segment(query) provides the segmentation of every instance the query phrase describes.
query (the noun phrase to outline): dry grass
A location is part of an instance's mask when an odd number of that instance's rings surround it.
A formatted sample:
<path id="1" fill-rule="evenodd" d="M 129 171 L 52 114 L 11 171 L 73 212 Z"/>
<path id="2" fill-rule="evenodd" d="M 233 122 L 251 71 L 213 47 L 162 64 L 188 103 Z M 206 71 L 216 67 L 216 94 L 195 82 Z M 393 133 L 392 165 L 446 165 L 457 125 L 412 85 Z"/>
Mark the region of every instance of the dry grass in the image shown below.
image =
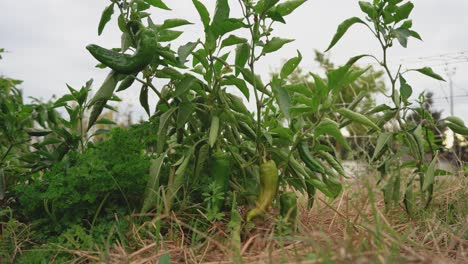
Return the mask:
<path id="1" fill-rule="evenodd" d="M 364 180 L 352 181 L 339 198 L 331 202 L 322 196 L 318 196 L 313 210 L 301 209 L 297 232 L 293 235 L 275 236 L 275 223 L 270 219 L 257 224 L 242 240 L 241 252 L 242 258 L 235 257 L 229 249 L 229 243 L 226 224 L 214 223 L 209 236 L 201 232 L 197 235 L 205 238 L 205 242 L 193 246 L 189 244 L 183 230 L 197 231 L 177 219 L 172 219 L 179 232 L 174 240 L 156 243 L 152 240 L 140 240 L 140 248 L 129 254 L 122 246 L 116 244 L 103 260 L 101 252 L 72 252 L 83 261 L 127 262 L 132 263 L 158 263 L 158 258 L 170 256 L 171 263 L 231 263 L 235 262 L 256 263 L 468 263 L 468 207 L 467 202 L 468 179 L 464 177 L 447 177 L 438 179 L 432 210 L 422 211 L 413 218 L 409 218 L 402 207 L 397 207 L 385 213 L 383 198 L 374 183 Z"/>
<path id="2" fill-rule="evenodd" d="M 364 263 L 468 263 L 468 178 L 461 175 L 456 177 L 438 177 L 433 204 L 429 210 L 419 212 L 412 219 L 407 216 L 402 206 L 397 206 L 386 213 L 380 190 L 367 177 L 347 183 L 344 193 L 332 202 L 319 195 L 312 210 L 301 208 L 297 229 L 294 234 L 278 236 L 275 227 L 274 216 L 261 222 L 254 227 L 244 224 L 243 229 L 245 234 L 240 250 L 241 257 L 231 252 L 227 223 L 214 223 L 209 231 L 203 234 L 175 216 L 165 218 L 173 228 L 164 239 L 155 232 L 157 219 L 141 225 L 135 225 L 126 236 L 131 237 L 133 246 L 124 246 L 118 242 L 106 249 L 100 247 L 95 251 L 63 250 L 75 256 L 74 263 L 164 263 L 163 259 L 170 259 L 171 263 Z M 191 244 L 190 237 L 193 233 L 203 239 Z"/>

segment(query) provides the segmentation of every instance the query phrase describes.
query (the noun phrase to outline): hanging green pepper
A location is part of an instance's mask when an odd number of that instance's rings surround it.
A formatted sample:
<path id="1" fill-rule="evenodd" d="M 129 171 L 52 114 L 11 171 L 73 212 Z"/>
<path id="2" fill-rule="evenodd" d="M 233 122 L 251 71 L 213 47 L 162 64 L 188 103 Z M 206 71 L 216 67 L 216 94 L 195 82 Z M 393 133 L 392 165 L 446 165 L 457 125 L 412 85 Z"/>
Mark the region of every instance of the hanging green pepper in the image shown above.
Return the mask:
<path id="1" fill-rule="evenodd" d="M 216 185 L 220 188 L 220 192 L 224 193 L 225 196 L 229 189 L 231 159 L 228 153 L 222 152 L 218 152 L 213 155 L 214 159 L 212 163 L 210 171 L 211 171 L 212 178 Z M 214 206 L 218 212 L 223 208 L 224 204 L 224 200 L 218 200 Z"/>
<path id="2" fill-rule="evenodd" d="M 293 192 L 285 192 L 287 193 L 283 193 L 280 197 L 280 215 L 289 222 L 294 223 L 296 219 L 297 213 L 297 198 L 295 193 Z"/>
<path id="3" fill-rule="evenodd" d="M 153 59 L 157 50 L 157 35 L 154 30 L 146 28 L 141 30 L 140 37 L 136 51 L 133 55 L 125 54 L 106 49 L 95 44 L 91 44 L 86 47 L 88 50 L 97 60 L 119 73 L 130 74 L 136 73 L 144 69 Z"/>
<path id="4" fill-rule="evenodd" d="M 301 141 L 298 145 L 298 151 L 301 159 L 310 170 L 317 172 L 324 173 L 324 169 L 320 162 L 315 159 L 310 152 L 307 143 L 307 141 Z"/>
<path id="5" fill-rule="evenodd" d="M 265 162 L 260 165 L 260 193 L 257 200 L 256 207 L 250 211 L 247 215 L 247 221 L 251 221 L 255 217 L 262 215 L 267 211 L 273 200 L 276 194 L 278 187 L 279 176 L 278 175 L 278 170 L 276 164 L 273 160 Z"/>

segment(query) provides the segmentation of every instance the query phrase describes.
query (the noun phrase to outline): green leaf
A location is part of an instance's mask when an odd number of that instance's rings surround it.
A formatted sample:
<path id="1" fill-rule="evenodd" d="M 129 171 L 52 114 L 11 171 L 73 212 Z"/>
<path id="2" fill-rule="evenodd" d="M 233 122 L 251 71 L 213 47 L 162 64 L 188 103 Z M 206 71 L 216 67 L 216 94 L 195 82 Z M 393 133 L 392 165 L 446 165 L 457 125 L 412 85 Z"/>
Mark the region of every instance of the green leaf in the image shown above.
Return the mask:
<path id="1" fill-rule="evenodd" d="M 101 35 L 106 25 L 111 19 L 112 16 L 114 12 L 114 3 L 112 3 L 112 4 L 105 8 L 101 16 L 98 28 L 98 35 Z"/>
<path id="2" fill-rule="evenodd" d="M 174 97 L 179 97 L 182 95 L 186 94 L 192 87 L 195 83 L 196 79 L 193 76 L 189 75 L 185 75 L 185 77 L 180 80 L 177 84 L 174 93 Z"/>
<path id="3" fill-rule="evenodd" d="M 277 5 L 270 10 L 272 12 L 278 13 L 281 16 L 286 16 L 290 14 L 297 8 L 305 2 L 307 1 L 305 0 L 290 0 L 285 2 L 284 2 Z"/>
<path id="4" fill-rule="evenodd" d="M 225 39 L 223 40 L 221 44 L 221 48 L 233 45 L 242 44 L 247 43 L 247 39 L 243 38 L 234 35 L 230 35 Z"/>
<path id="5" fill-rule="evenodd" d="M 158 135 L 157 146 L 157 153 L 162 153 L 164 149 L 164 147 L 166 143 L 167 129 L 168 131 L 169 122 L 172 115 L 172 114 L 178 109 L 174 107 L 165 112 L 160 116 L 160 120 L 157 135 Z"/>
<path id="6" fill-rule="evenodd" d="M 412 11 L 414 7 L 414 5 L 412 2 L 408 2 L 398 7 L 397 8 L 395 12 L 394 18 L 396 23 L 408 18 Z"/>
<path id="7" fill-rule="evenodd" d="M 407 82 L 400 73 L 399 77 L 400 81 L 400 94 L 402 99 L 405 104 L 409 104 L 408 101 L 413 92 L 412 88 L 411 86 L 407 84 Z"/>
<path id="8" fill-rule="evenodd" d="M 372 159 L 373 160 L 375 160 L 376 159 L 392 137 L 392 134 L 388 132 L 385 132 L 380 134 L 377 140 L 377 142 Z"/>
<path id="9" fill-rule="evenodd" d="M 423 191 L 427 191 L 431 185 L 433 185 L 435 181 L 435 166 L 437 162 L 438 158 L 437 152 L 436 154 L 431 162 L 428 167 L 424 176 L 424 183 L 422 189 Z"/>
<path id="10" fill-rule="evenodd" d="M 413 70 L 421 73 L 425 75 L 441 81 L 446 81 L 445 79 L 438 74 L 433 71 L 432 68 L 428 67 L 423 67 L 425 68 L 415 69 Z"/>
<path id="11" fill-rule="evenodd" d="M 115 123 L 115 122 L 111 120 L 106 118 L 101 118 L 103 119 L 97 120 L 95 124 L 110 125 L 117 125 L 117 123 Z"/>
<path id="12" fill-rule="evenodd" d="M 286 89 L 281 85 L 281 81 L 278 77 L 276 74 L 271 81 L 271 86 L 274 94 L 278 103 L 278 104 L 286 119 L 290 120 L 290 110 L 291 104 L 289 95 Z"/>
<path id="13" fill-rule="evenodd" d="M 162 168 L 165 155 L 160 155 L 155 159 L 151 159 L 151 165 L 149 171 L 149 178 L 145 190 L 143 198 L 143 205 L 141 211 L 142 213 L 146 213 L 154 204 L 158 193 L 160 173 Z"/>
<path id="14" fill-rule="evenodd" d="M 377 12 L 376 8 L 374 8 L 373 4 L 368 2 L 363 1 L 359 1 L 359 5 L 361 10 L 365 13 L 372 19 L 373 19 L 377 16 Z"/>
<path id="15" fill-rule="evenodd" d="M 397 39 L 402 47 L 406 48 L 407 46 L 408 39 L 411 35 L 411 34 L 410 30 L 401 27 L 393 31 L 393 34 Z"/>
<path id="16" fill-rule="evenodd" d="M 188 42 L 188 43 L 178 48 L 178 54 L 179 58 L 178 58 L 180 63 L 185 63 L 188 57 L 196 47 L 198 43 L 196 42 Z"/>
<path id="17" fill-rule="evenodd" d="M 250 93 L 245 81 L 232 75 L 226 75 L 228 76 L 223 76 L 223 80 L 221 81 L 221 85 L 233 85 L 235 86 L 241 91 L 248 101 L 249 101 L 250 95 Z"/>
<path id="18" fill-rule="evenodd" d="M 159 27 L 160 30 L 165 29 L 177 27 L 193 24 L 193 23 L 190 22 L 184 19 L 166 19 L 163 24 Z"/>
<path id="19" fill-rule="evenodd" d="M 307 97 L 313 97 L 314 95 L 314 94 L 310 88 L 304 83 L 302 82 L 303 83 L 298 83 L 287 85 L 285 87 L 286 90 L 296 93 L 301 94 Z"/>
<path id="20" fill-rule="evenodd" d="M 160 264 L 171 264 L 171 257 L 169 252 L 167 252 L 160 256 L 157 263 Z"/>
<path id="21" fill-rule="evenodd" d="M 212 25 L 218 25 L 222 23 L 225 20 L 229 18 L 230 9 L 229 7 L 228 0 L 217 0 L 216 2 L 215 13 L 214 13 Z"/>
<path id="22" fill-rule="evenodd" d="M 266 43 L 264 47 L 263 46 L 262 54 L 265 54 L 277 51 L 278 50 L 286 44 L 291 42 L 295 40 L 291 39 L 284 39 L 277 37 L 273 37 L 270 41 Z"/>
<path id="23" fill-rule="evenodd" d="M 212 26 L 213 31 L 216 36 L 222 36 L 227 33 L 242 28 L 247 28 L 248 26 L 240 19 L 233 18 L 229 18 L 224 20 L 218 24 Z"/>
<path id="24" fill-rule="evenodd" d="M 180 129 L 184 127 L 188 120 L 190 116 L 191 116 L 195 109 L 195 105 L 193 103 L 189 102 L 182 102 L 181 104 L 180 102 L 179 109 L 177 119 L 177 128 Z"/>
<path id="25" fill-rule="evenodd" d="M 298 49 L 297 54 L 298 52 L 298 56 L 290 59 L 284 64 L 281 70 L 281 74 L 280 75 L 282 79 L 284 79 L 290 75 L 297 67 L 301 61 L 302 60 L 302 56 Z"/>
<path id="26" fill-rule="evenodd" d="M 250 46 L 248 43 L 244 43 L 242 44 L 238 44 L 236 49 L 235 62 L 235 66 L 236 66 L 235 70 L 235 74 L 236 76 L 239 75 L 240 71 L 240 69 L 244 68 L 244 67 L 248 60 L 250 55 Z"/>
<path id="27" fill-rule="evenodd" d="M 377 130 L 380 130 L 380 128 L 372 121 L 365 116 L 361 114 L 350 110 L 345 108 L 341 108 L 337 110 L 336 110 L 339 114 L 346 118 L 350 119 L 352 121 L 359 123 L 363 125 L 368 126 Z"/>
<path id="28" fill-rule="evenodd" d="M 353 17 L 346 20 L 339 25 L 337 30 L 331 42 L 325 52 L 329 50 L 341 39 L 351 26 L 358 23 L 365 24 L 367 24 L 359 18 L 357 17 Z"/>
<path id="29" fill-rule="evenodd" d="M 413 188 L 413 183 L 414 177 L 412 177 L 407 184 L 405 191 L 404 199 L 404 203 L 406 211 L 409 215 L 412 215 L 413 213 L 413 209 L 415 202 Z"/>
<path id="30" fill-rule="evenodd" d="M 264 0 L 260 1 L 259 1 L 256 7 L 256 10 L 258 10 L 258 13 L 263 13 L 268 11 L 273 7 L 280 1 L 278 0 Z M 257 7 L 258 5 L 258 9 Z"/>
<path id="31" fill-rule="evenodd" d="M 271 92 L 269 92 L 266 88 L 265 90 L 265 86 L 263 83 L 260 75 L 256 74 L 254 75 L 250 70 L 250 69 L 245 68 L 241 70 L 242 75 L 245 81 L 246 81 L 251 84 L 254 88 L 270 96 L 271 96 Z"/>
<path id="32" fill-rule="evenodd" d="M 160 31 L 159 32 L 159 36 L 158 41 L 161 42 L 168 42 L 176 39 L 183 33 L 184 33 L 183 31 L 167 30 L 162 30 Z"/>
<path id="33" fill-rule="evenodd" d="M 294 117 L 304 114 L 312 114 L 316 112 L 316 109 L 307 105 L 303 104 L 294 104 L 294 106 L 290 107 L 290 115 Z"/>
<path id="34" fill-rule="evenodd" d="M 418 32 L 411 30 L 410 31 L 411 36 L 417 39 L 422 41 L 422 39 Z"/>
<path id="35" fill-rule="evenodd" d="M 139 99 L 141 105 L 144 109 L 148 115 L 149 116 L 150 116 L 150 112 L 148 100 L 148 86 L 145 84 L 141 87 Z"/>
<path id="36" fill-rule="evenodd" d="M 162 9 L 167 10 L 172 10 L 161 0 L 144 0 L 144 1 L 152 6 Z"/>
<path id="37" fill-rule="evenodd" d="M 339 125 L 334 121 L 327 118 L 324 118 L 314 130 L 314 135 L 315 137 L 319 137 L 321 135 L 325 135 L 327 134 L 332 136 L 335 137 L 338 142 L 339 143 L 344 147 L 350 151 L 350 147 L 346 140 L 343 136 L 339 128 Z"/>
<path id="38" fill-rule="evenodd" d="M 199 14 L 205 29 L 205 31 L 209 28 L 210 20 L 209 12 L 208 11 L 206 7 L 200 1 L 196 0 L 192 0 L 192 1 L 196 8 Z"/>
<path id="39" fill-rule="evenodd" d="M 328 96 L 329 92 L 329 87 L 324 81 L 321 77 L 316 74 L 312 73 L 310 73 L 312 76 L 313 77 L 316 90 L 321 100 L 325 100 Z"/>

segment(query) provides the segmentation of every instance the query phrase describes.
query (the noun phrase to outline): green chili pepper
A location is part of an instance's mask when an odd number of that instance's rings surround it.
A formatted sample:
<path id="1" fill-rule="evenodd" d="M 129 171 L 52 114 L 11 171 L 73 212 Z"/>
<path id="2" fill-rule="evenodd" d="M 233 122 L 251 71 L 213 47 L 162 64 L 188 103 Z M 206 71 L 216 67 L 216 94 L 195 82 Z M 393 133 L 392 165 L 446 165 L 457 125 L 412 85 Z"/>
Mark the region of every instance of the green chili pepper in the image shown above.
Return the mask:
<path id="1" fill-rule="evenodd" d="M 315 159 L 310 152 L 306 141 L 301 141 L 297 146 L 299 154 L 301 159 L 306 165 L 310 170 L 317 172 L 324 173 L 324 169 L 320 162 Z"/>
<path id="2" fill-rule="evenodd" d="M 216 185 L 220 187 L 220 192 L 224 193 L 225 196 L 229 189 L 231 159 L 228 153 L 222 152 L 218 152 L 213 155 L 214 159 L 212 163 L 210 171 L 212 176 L 212 178 Z M 214 207 L 218 209 L 215 210 L 219 211 L 223 208 L 224 204 L 224 200 L 218 200 Z"/>
<path id="3" fill-rule="evenodd" d="M 278 170 L 276 164 L 273 160 L 265 162 L 260 165 L 260 193 L 255 208 L 249 211 L 247 215 L 247 221 L 251 221 L 255 217 L 263 215 L 267 211 L 273 200 L 275 196 L 277 191 L 279 178 L 278 174 Z"/>
<path id="4" fill-rule="evenodd" d="M 106 49 L 95 44 L 91 44 L 86 47 L 88 50 L 97 60 L 119 73 L 130 74 L 136 73 L 142 70 L 151 62 L 157 51 L 157 35 L 155 31 L 151 29 L 143 29 L 140 33 L 140 38 L 136 52 L 133 55 L 125 54 Z"/>
<path id="5" fill-rule="evenodd" d="M 283 193 L 280 197 L 280 215 L 284 218 L 289 222 L 294 223 L 296 219 L 297 213 L 297 198 L 295 193 L 293 192 L 285 192 L 287 193 Z"/>

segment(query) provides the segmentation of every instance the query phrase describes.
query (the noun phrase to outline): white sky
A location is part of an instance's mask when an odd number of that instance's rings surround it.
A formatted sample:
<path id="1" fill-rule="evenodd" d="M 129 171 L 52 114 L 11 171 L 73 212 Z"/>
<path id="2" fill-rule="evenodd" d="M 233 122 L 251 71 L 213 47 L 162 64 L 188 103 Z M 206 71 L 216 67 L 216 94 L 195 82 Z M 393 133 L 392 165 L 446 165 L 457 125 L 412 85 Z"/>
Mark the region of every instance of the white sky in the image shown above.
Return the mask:
<path id="1" fill-rule="evenodd" d="M 0 63 L 0 74 L 19 79 L 24 80 L 22 87 L 26 96 L 33 96 L 47 100 L 54 94 L 59 96 L 67 92 L 66 82 L 77 89 L 92 77 L 95 81 L 93 87 L 98 87 L 108 71 L 95 68 L 96 62 L 84 47 L 90 43 L 96 43 L 106 47 L 119 47 L 120 37 L 116 23 L 116 15 L 107 26 L 102 36 L 97 36 L 97 27 L 102 10 L 111 2 L 107 0 L 57 0 L 23 1 L 0 0 L 0 48 L 5 48 L 8 52 Z M 414 29 L 420 33 L 424 43 L 411 38 L 407 50 L 396 45 L 390 55 L 390 63 L 396 67 L 401 63 L 407 64 L 408 68 L 418 68 L 424 66 L 432 66 L 435 71 L 446 77 L 446 62 L 450 71 L 455 70 L 453 78 L 454 95 L 462 97 L 455 97 L 455 114 L 462 117 L 468 123 L 468 39 L 468 0 L 414 0 L 415 8 L 412 15 Z M 277 24 L 274 34 L 286 38 L 292 38 L 297 40 L 287 45 L 277 53 L 262 60 L 257 68 L 266 79 L 270 72 L 281 67 L 282 61 L 296 55 L 296 49 L 300 50 L 304 58 L 300 66 L 309 71 L 317 71 L 317 66 L 313 63 L 315 49 L 324 51 L 335 32 L 337 25 L 347 18 L 354 16 L 361 16 L 357 0 L 309 0 L 292 14 L 286 17 L 286 25 Z M 179 45 L 202 38 L 203 34 L 200 20 L 191 0 L 182 0 L 172 1 L 166 0 L 165 3 L 174 10 L 170 12 L 154 8 L 150 10 L 153 19 L 157 24 L 170 17 L 184 18 L 196 24 L 182 28 L 188 30 L 174 45 L 175 51 Z M 355 26 L 331 51 L 332 61 L 338 64 L 345 63 L 348 58 L 363 53 L 371 53 L 380 55 L 376 42 L 363 26 Z M 449 114 L 449 88 L 448 83 L 442 83 L 412 72 L 407 78 L 415 91 L 413 97 L 424 89 L 435 93 L 435 107 L 443 111 L 443 115 Z M 133 87 L 127 91 L 118 95 L 132 105 L 137 113 L 144 113 L 138 102 L 139 87 Z M 231 16 L 236 16 L 239 12 L 237 0 L 230 0 Z M 202 0 L 210 10 L 214 10 L 215 0 Z M 364 64 L 373 62 L 363 60 Z"/>

